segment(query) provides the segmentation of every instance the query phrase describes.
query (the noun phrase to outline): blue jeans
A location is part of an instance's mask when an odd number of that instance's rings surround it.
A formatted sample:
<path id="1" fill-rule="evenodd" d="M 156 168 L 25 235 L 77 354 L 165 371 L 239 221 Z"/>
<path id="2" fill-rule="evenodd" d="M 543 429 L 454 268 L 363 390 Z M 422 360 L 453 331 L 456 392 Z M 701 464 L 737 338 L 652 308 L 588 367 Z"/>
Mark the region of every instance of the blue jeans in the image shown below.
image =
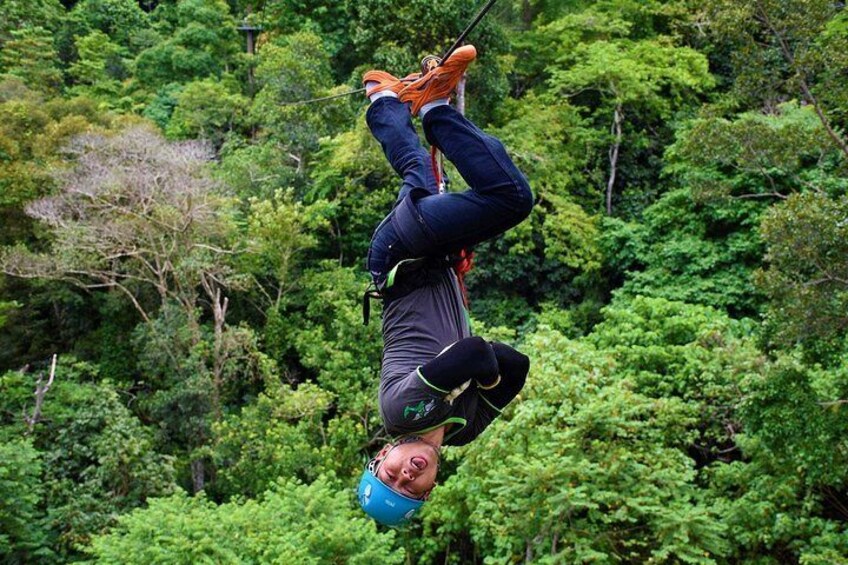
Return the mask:
<path id="1" fill-rule="evenodd" d="M 367 267 L 379 288 L 390 269 L 402 259 L 418 257 L 441 257 L 475 245 L 498 235 L 519 223 L 529 215 L 533 205 L 533 198 L 528 182 L 509 157 L 500 141 L 485 133 L 450 106 L 439 106 L 430 110 L 422 121 L 425 135 L 429 143 L 439 148 L 446 158 L 452 162 L 470 188 L 463 192 L 438 194 L 429 154 L 421 145 L 407 106 L 395 98 L 385 97 L 377 100 L 367 109 L 366 120 L 373 135 L 380 143 L 389 162 L 403 181 L 395 207 L 378 226 L 373 236 L 367 259 Z"/>

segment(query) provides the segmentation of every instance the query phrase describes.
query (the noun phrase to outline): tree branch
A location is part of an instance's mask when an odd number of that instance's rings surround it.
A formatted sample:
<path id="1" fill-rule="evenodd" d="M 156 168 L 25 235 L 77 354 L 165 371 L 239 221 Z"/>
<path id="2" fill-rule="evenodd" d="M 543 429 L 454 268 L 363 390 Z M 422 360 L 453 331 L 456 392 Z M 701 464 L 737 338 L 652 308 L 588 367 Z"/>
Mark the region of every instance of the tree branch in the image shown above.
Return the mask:
<path id="1" fill-rule="evenodd" d="M 607 215 L 612 215 L 612 196 L 617 173 L 617 165 L 622 137 L 622 129 L 623 113 L 621 104 L 617 104 L 614 113 L 614 119 L 611 128 L 611 130 L 614 135 L 614 142 L 609 151 L 610 172 L 606 190 L 606 207 Z"/>
<path id="2" fill-rule="evenodd" d="M 53 354 L 49 378 L 46 384 L 43 384 L 43 374 L 40 375 L 36 383 L 36 389 L 34 395 L 36 400 L 32 415 L 28 417 L 25 414 L 25 420 L 27 424 L 27 435 L 31 434 L 36 423 L 40 421 L 41 417 L 43 404 L 46 393 L 50 390 L 54 380 L 57 361 L 57 354 Z"/>
<path id="3" fill-rule="evenodd" d="M 783 57 L 790 66 L 797 74 L 802 93 L 805 99 L 814 109 L 819 119 L 826 131 L 828 135 L 847 158 L 848 156 L 848 143 L 840 137 L 838 133 L 834 130 L 827 117 L 822 110 L 816 98 L 813 94 L 807 82 L 805 73 L 797 67 L 796 59 L 787 41 L 781 32 L 774 26 L 765 9 L 758 5 L 761 20 L 776 37 L 780 46 Z"/>

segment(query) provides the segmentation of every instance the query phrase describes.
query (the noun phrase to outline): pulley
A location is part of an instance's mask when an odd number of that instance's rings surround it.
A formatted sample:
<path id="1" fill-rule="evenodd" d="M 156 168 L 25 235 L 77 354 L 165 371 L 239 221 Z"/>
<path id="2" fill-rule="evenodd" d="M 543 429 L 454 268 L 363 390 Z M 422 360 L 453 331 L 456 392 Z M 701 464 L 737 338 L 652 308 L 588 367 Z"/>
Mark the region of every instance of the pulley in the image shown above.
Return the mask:
<path id="1" fill-rule="evenodd" d="M 421 72 L 423 76 L 427 74 L 436 68 L 441 64 L 442 59 L 435 55 L 427 55 L 422 59 L 421 64 Z"/>

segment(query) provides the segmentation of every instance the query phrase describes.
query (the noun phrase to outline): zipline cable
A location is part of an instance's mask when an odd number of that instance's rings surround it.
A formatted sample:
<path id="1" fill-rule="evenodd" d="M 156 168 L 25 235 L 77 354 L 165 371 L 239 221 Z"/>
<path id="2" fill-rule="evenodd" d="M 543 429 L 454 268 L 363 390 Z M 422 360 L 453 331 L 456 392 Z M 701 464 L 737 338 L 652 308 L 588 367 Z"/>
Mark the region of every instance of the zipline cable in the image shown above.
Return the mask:
<path id="1" fill-rule="evenodd" d="M 470 33 L 474 29 L 493 6 L 497 0 L 489 0 L 486 5 L 484 5 L 472 21 L 460 35 L 458 38 L 442 57 L 440 63 L 436 66 L 441 66 L 453 53 L 462 43 Z"/>
<path id="2" fill-rule="evenodd" d="M 493 6 L 497 0 L 489 0 L 480 10 L 475 17 L 441 58 L 437 66 L 441 66 L 454 52 L 474 29 Z M 333 95 L 292 102 L 283 102 L 279 104 L 282 106 L 304 105 L 322 101 L 327 101 L 365 92 L 367 88 L 364 87 L 348 91 Z"/>
<path id="3" fill-rule="evenodd" d="M 330 100 L 344 97 L 364 92 L 366 91 L 366 87 L 362 87 L 357 89 L 337 94 L 300 101 L 290 102 L 284 102 L 280 103 L 281 106 L 300 105 L 308 104 L 316 102 Z"/>

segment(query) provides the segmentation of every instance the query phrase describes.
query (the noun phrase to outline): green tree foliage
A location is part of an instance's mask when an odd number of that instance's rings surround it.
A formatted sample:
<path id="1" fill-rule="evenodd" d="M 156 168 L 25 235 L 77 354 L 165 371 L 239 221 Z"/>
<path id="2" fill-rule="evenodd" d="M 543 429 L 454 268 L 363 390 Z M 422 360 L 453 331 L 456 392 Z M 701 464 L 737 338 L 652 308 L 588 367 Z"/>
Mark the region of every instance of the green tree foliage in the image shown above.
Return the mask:
<path id="1" fill-rule="evenodd" d="M 633 295 L 647 295 L 722 308 L 737 316 L 750 316 L 757 312 L 763 298 L 753 291 L 752 273 L 761 263 L 762 244 L 756 230 L 763 207 L 754 201 L 729 202 L 725 201 L 698 202 L 686 188 L 668 191 L 653 205 L 645 210 L 642 224 L 612 219 L 605 223 L 603 242 L 607 264 L 614 270 L 627 272 L 621 292 Z"/>
<path id="2" fill-rule="evenodd" d="M 679 133 L 677 141 L 667 151 L 668 163 L 664 171 L 681 186 L 664 194 L 657 203 L 647 209 L 639 225 L 610 221 L 604 235 L 607 259 L 612 268 L 630 270 L 630 275 L 624 285 L 626 292 L 666 297 L 725 308 L 735 315 L 751 315 L 759 311 L 762 301 L 753 288 L 752 275 L 762 265 L 763 245 L 758 228 L 769 203 L 782 200 L 791 194 L 812 189 L 837 195 L 846 191 L 841 158 L 811 108 L 786 103 L 773 114 L 745 113 L 732 120 L 716 117 L 705 117 L 694 120 Z"/>
<path id="3" fill-rule="evenodd" d="M 710 89 L 714 83 L 704 56 L 691 48 L 676 45 L 673 38 L 660 35 L 652 38 L 630 37 L 636 22 L 607 14 L 590 12 L 577 16 L 569 16 L 551 26 L 575 37 L 564 45 L 550 71 L 550 84 L 554 92 L 573 99 L 590 110 L 594 121 L 609 124 L 608 155 L 608 169 L 605 175 L 605 207 L 608 215 L 612 214 L 615 188 L 618 177 L 622 149 L 651 147 L 650 124 L 669 119 L 672 114 L 693 101 L 694 96 Z M 583 31 L 588 18 L 593 18 L 591 32 Z M 589 35 L 590 41 L 579 40 L 581 34 Z M 586 94 L 596 95 L 586 100 Z"/>
<path id="4" fill-rule="evenodd" d="M 18 47 L 13 48 L 12 52 L 5 55 L 13 66 L 19 64 L 16 57 L 25 53 L 36 55 L 40 62 L 35 66 L 45 73 L 49 83 L 53 83 L 57 78 L 52 69 L 56 62 L 52 57 L 55 52 L 52 33 L 59 31 L 66 10 L 58 0 L 6 0 L 0 7 L 0 56 L 0 60 L 4 59 L 3 48 L 8 41 L 18 41 Z M 32 53 L 33 47 L 37 50 L 39 46 L 45 48 L 46 52 Z M 34 89 L 40 88 L 37 83 L 28 85 Z M 20 36 L 21 31 L 28 37 L 28 41 Z M 37 68 L 31 70 L 37 73 Z"/>
<path id="5" fill-rule="evenodd" d="M 284 148 L 271 140 L 267 142 L 254 142 L 238 138 L 232 138 L 221 147 L 219 173 L 226 183 L 243 202 L 255 198 L 262 202 L 272 200 L 278 192 L 290 190 L 298 181 L 297 164 Z"/>
<path id="6" fill-rule="evenodd" d="M 109 36 L 99 30 L 95 30 L 83 37 L 78 37 L 75 43 L 79 59 L 69 67 L 69 73 L 80 86 L 75 90 L 103 99 L 117 98 L 120 90 L 119 80 L 123 78 L 126 72 L 121 47 L 109 40 Z"/>
<path id="7" fill-rule="evenodd" d="M 252 245 L 250 254 L 245 257 L 241 267 L 254 275 L 267 306 L 276 311 L 282 306 L 287 294 L 294 289 L 298 275 L 299 264 L 307 252 L 318 245 L 318 235 L 329 231 L 328 217 L 332 212 L 332 206 L 322 200 L 308 205 L 296 200 L 290 190 L 285 192 L 277 191 L 272 199 L 264 200 L 251 196 L 247 232 Z"/>
<path id="8" fill-rule="evenodd" d="M 512 101 L 502 109 L 505 124 L 494 133 L 505 143 L 513 158 L 530 180 L 536 203 L 530 219 L 509 232 L 501 239 L 479 246 L 477 264 L 469 277 L 469 286 L 476 297 L 481 290 L 487 297 L 472 301 L 475 314 L 493 323 L 520 323 L 527 320 L 514 316 L 515 312 L 527 312 L 526 302 L 533 304 L 545 301 L 562 305 L 574 304 L 584 296 L 585 286 L 580 284 L 580 279 L 588 280 L 600 267 L 598 219 L 581 206 L 588 182 L 589 150 L 598 138 L 580 116 L 577 109 L 566 102 L 548 96 L 540 97 L 530 94 L 519 102 Z M 539 136 L 526 136 L 528 130 L 540 131 Z M 502 313 L 497 310 L 510 303 Z"/>
<path id="9" fill-rule="evenodd" d="M 289 104 L 355 89 L 365 69 L 382 68 L 399 75 L 417 70 L 422 55 L 443 52 L 481 6 L 481 1 L 124 0 L 0 1 L 0 238 L 5 276 L 0 282 L 0 561 L 399 563 L 721 563 L 822 565 L 848 562 L 846 371 L 846 168 L 848 13 L 840 1 L 528 0 L 500 1 L 468 38 L 480 55 L 466 77 L 465 102 L 469 117 L 501 139 L 531 184 L 537 204 L 527 222 L 478 248 L 477 266 L 467 278 L 477 333 L 515 344 L 533 358 L 528 383 L 514 404 L 472 445 L 444 450 L 439 486 L 412 529 L 383 532 L 358 511 L 351 492 L 364 462 L 386 439 L 376 404 L 380 362 L 379 305 L 367 327 L 361 324 L 362 265 L 373 229 L 395 203 L 399 181 L 365 125 L 363 96 Z M 61 354 L 56 382 L 45 392 L 45 359 Z M 237 27 L 242 22 L 260 27 L 251 56 Z M 466 188 L 449 164 L 452 191 Z"/>
<path id="10" fill-rule="evenodd" d="M 284 0 L 262 5 L 261 13 L 254 10 L 258 5 L 255 0 L 237 0 L 237 14 L 245 14 L 245 20 L 253 24 L 259 23 L 273 34 L 289 35 L 307 29 L 319 32 L 332 56 L 347 61 L 349 53 L 351 19 L 350 14 L 350 3 L 345 1 L 333 2 L 325 2 L 318 5 L 300 0 Z"/>
<path id="11" fill-rule="evenodd" d="M 816 189 L 837 194 L 846 191 L 844 161 L 811 108 L 789 103 L 777 107 L 772 113 L 751 112 L 744 113 L 731 120 L 718 117 L 706 117 L 695 120 L 688 125 L 668 152 L 669 164 L 667 171 L 676 175 L 701 200 L 729 197 L 741 200 L 749 199 L 780 200 L 795 192 Z"/>
<path id="12" fill-rule="evenodd" d="M 52 33 L 41 27 L 35 27 L 9 31 L 9 40 L 4 42 L 0 53 L 0 71 L 21 78 L 31 89 L 50 95 L 57 94 L 62 85 L 62 74 L 58 65 L 58 56 L 54 46 L 54 38 Z"/>
<path id="13" fill-rule="evenodd" d="M 7 560 L 14 563 L 49 557 L 51 553 L 46 548 L 46 528 L 39 507 L 43 499 L 43 485 L 41 481 L 42 466 L 41 455 L 33 446 L 29 439 L 14 439 L 8 442 L 5 436 L 0 444 L 0 497 L 3 501 L 0 507 L 0 554 Z"/>
<path id="14" fill-rule="evenodd" d="M 288 385 L 273 383 L 254 403 L 244 408 L 240 414 L 229 416 L 214 428 L 214 455 L 218 472 L 216 490 L 225 496 L 257 496 L 269 488 L 277 477 L 297 477 L 310 482 L 316 480 L 320 469 L 327 468 L 322 456 L 327 445 L 327 431 L 323 420 L 333 399 L 332 394 L 312 384 L 303 383 L 295 391 Z"/>
<path id="15" fill-rule="evenodd" d="M 652 399 L 634 389 L 634 381 L 617 372 L 617 364 L 590 345 L 569 341 L 557 332 L 544 328 L 529 338 L 527 346 L 536 353 L 533 376 L 521 401 L 508 416 L 464 452 L 456 474 L 434 492 L 432 510 L 428 510 L 424 523 L 425 532 L 432 532 L 432 540 L 442 551 L 455 533 L 466 529 L 487 555 L 505 561 L 525 558 L 544 563 L 602 561 L 646 562 L 650 559 L 706 564 L 727 554 L 730 548 L 716 510 L 697 491 L 694 468 L 685 451 L 696 417 L 679 398 Z"/>
<path id="16" fill-rule="evenodd" d="M 78 163 L 63 179 L 63 191 L 54 198 L 41 200 L 29 206 L 29 213 L 52 228 L 53 244 L 49 251 L 38 255 L 18 246 L 3 255 L 4 272 L 14 276 L 63 280 L 84 288 L 110 288 L 127 298 L 146 325 L 145 362 L 149 372 L 160 378 L 166 389 L 158 391 L 156 406 L 180 431 L 176 434 L 193 449 L 206 443 L 209 418 L 220 419 L 229 383 L 242 375 L 250 382 L 256 373 L 254 335 L 250 329 L 227 328 L 226 319 L 229 301 L 225 290 L 245 286 L 249 281 L 245 275 L 235 273 L 231 259 L 240 251 L 233 239 L 236 228 L 230 202 L 204 170 L 210 151 L 201 144 L 169 145 L 150 130 L 138 128 L 112 138 L 94 136 L 78 139 Z M 200 323 L 199 307 L 208 303 L 212 319 L 209 330 Z M 202 468 L 194 468 L 195 489 L 202 488 Z M 170 314 L 156 319 L 160 307 L 171 307 Z M 165 339 L 178 331 L 182 340 Z M 174 321 L 184 327 L 172 328 Z"/>
<path id="17" fill-rule="evenodd" d="M 845 219 L 848 215 L 848 197 L 844 195 L 834 200 L 819 191 L 793 195 L 784 202 L 770 209 L 762 225 L 763 236 L 767 244 L 766 267 L 758 273 L 757 281 L 770 300 L 768 305 L 766 327 L 775 342 L 784 345 L 799 343 L 813 344 L 818 340 L 834 343 L 837 352 L 845 346 L 846 310 L 848 306 L 848 224 Z"/>
<path id="18" fill-rule="evenodd" d="M 290 158 L 298 173 L 306 170 L 307 160 L 317 148 L 319 138 L 336 132 L 341 124 L 351 117 L 342 104 L 299 105 L 291 103 L 331 94 L 333 85 L 329 57 L 319 36 L 305 31 L 282 37 L 278 41 L 264 45 L 259 52 L 259 62 L 256 69 L 256 78 L 259 88 L 250 117 L 263 126 L 263 135 L 284 146 L 290 154 Z"/>
<path id="19" fill-rule="evenodd" d="M 177 97 L 184 87 L 178 83 L 169 83 L 156 90 L 156 93 L 148 101 L 144 106 L 142 114 L 161 128 L 165 129 L 177 103 Z"/>
<path id="20" fill-rule="evenodd" d="M 8 313 L 14 310 L 19 304 L 12 302 L 0 302 L 0 329 L 6 324 L 8 317 Z"/>
<path id="21" fill-rule="evenodd" d="M 55 186 L 50 169 L 63 161 L 61 153 L 73 137 L 82 133 L 107 130 L 111 124 L 111 117 L 102 113 L 90 99 L 78 98 L 67 100 L 57 99 L 44 103 L 28 92 L 22 92 L 23 97 L 15 97 L 0 104 L 0 115 L 2 122 L 0 134 L 0 206 L 12 212 L 21 212 L 25 204 L 39 197 L 48 195 Z"/>
<path id="22" fill-rule="evenodd" d="M 807 369 L 791 358 L 781 359 L 771 367 L 769 372 L 750 386 L 751 393 L 743 407 L 743 416 L 747 425 L 746 432 L 755 437 L 763 449 L 768 450 L 776 462 L 787 466 L 806 483 L 819 486 L 842 487 L 846 479 L 846 447 L 845 434 L 848 421 L 845 417 L 845 403 L 843 399 L 848 391 L 845 381 L 845 367 L 829 370 L 819 368 Z"/>
<path id="23" fill-rule="evenodd" d="M 829 370 L 804 368 L 795 358 L 787 357 L 781 359 L 746 387 L 746 399 L 741 408 L 746 434 L 737 440 L 747 460 L 710 469 L 711 487 L 724 514 L 732 536 L 739 543 L 734 553 L 740 560 L 767 559 L 778 562 L 799 558 L 800 563 L 843 563 L 848 533 L 845 527 L 844 487 L 846 483 L 844 398 L 846 393 L 844 368 Z"/>
<path id="24" fill-rule="evenodd" d="M 383 155 L 378 143 L 371 135 L 363 119 L 350 130 L 329 138 L 321 139 L 320 148 L 315 157 L 315 166 L 310 173 L 310 186 L 304 197 L 307 201 L 327 198 L 335 205 L 338 226 L 336 248 L 329 251 L 347 261 L 365 256 L 373 229 L 396 200 L 399 180 Z"/>
<path id="25" fill-rule="evenodd" d="M 114 533 L 97 538 L 90 549 L 91 554 L 101 563 L 147 563 L 160 561 L 190 564 L 202 560 L 254 563 L 385 563 L 403 563 L 402 553 L 392 548 L 393 532 L 378 533 L 374 524 L 351 506 L 350 497 L 345 493 L 333 491 L 331 478 L 323 477 L 309 485 L 291 480 L 279 482 L 259 500 L 218 506 L 201 496 L 190 498 L 183 494 L 153 501 L 148 509 L 123 517 Z"/>
<path id="26" fill-rule="evenodd" d="M 6 80 L 0 83 L 0 89 L 10 94 L 9 98 L 0 103 L 0 219 L 0 244 L 7 245 L 25 242 L 36 243 L 40 227 L 24 211 L 26 205 L 35 199 L 49 194 L 56 188 L 53 173 L 62 166 L 67 157 L 63 150 L 74 136 L 84 132 L 110 130 L 114 117 L 103 113 L 90 98 L 42 100 L 30 90 L 17 88 L 15 81 Z M 26 284 L 22 281 L 2 282 L 2 300 L 18 301 L 20 308 L 8 313 L 9 319 L 0 339 L 0 366 L 18 368 L 35 358 L 42 358 L 57 350 L 57 343 L 64 343 L 63 350 L 91 326 L 84 321 L 93 319 L 90 312 L 80 313 L 80 296 L 47 284 Z"/>
<path id="27" fill-rule="evenodd" d="M 32 446 L 36 449 L 37 459 L 30 461 L 32 478 L 38 480 L 38 489 L 20 492 L 22 502 L 42 491 L 46 513 L 40 504 L 29 525 L 35 527 L 42 523 L 58 551 L 65 556 L 72 555 L 78 544 L 86 543 L 90 535 L 101 532 L 114 521 L 116 514 L 143 504 L 147 497 L 169 495 L 174 487 L 174 474 L 171 460 L 153 450 L 153 435 L 120 401 L 118 393 L 109 383 L 98 381 L 97 367 L 67 359 L 61 359 L 56 374 L 55 381 L 45 394 L 40 414 L 36 411 L 33 393 L 36 389 L 36 380 L 31 373 L 11 372 L 1 376 L 0 432 L 5 437 L 13 438 L 31 429 Z M 24 418 L 29 418 L 31 422 L 25 425 Z"/>
<path id="28" fill-rule="evenodd" d="M 208 140 L 216 146 L 220 146 L 229 132 L 236 131 L 244 126 L 247 99 L 215 80 L 205 79 L 189 83 L 176 97 L 176 105 L 166 128 L 168 136 L 177 139 L 199 139 Z"/>
<path id="29" fill-rule="evenodd" d="M 141 8 L 138 2 L 130 0 L 82 0 L 75 4 L 70 14 L 72 28 L 76 36 L 86 36 L 98 31 L 107 36 L 111 41 L 125 48 L 132 48 L 137 35 L 143 33 L 150 25 L 148 16 Z"/>
<path id="30" fill-rule="evenodd" d="M 210 77 L 219 78 L 225 70 L 228 61 L 235 53 L 239 44 L 234 21 L 224 1 L 187 0 L 174 5 L 162 3 L 154 14 L 155 26 L 166 39 L 151 46 L 140 53 L 135 62 L 135 78 L 143 89 L 158 88 L 173 82 L 183 82 Z"/>
<path id="31" fill-rule="evenodd" d="M 283 311 L 269 331 L 286 332 L 275 336 L 294 347 L 303 366 L 315 372 L 318 384 L 336 395 L 338 411 L 356 415 L 364 422 L 376 417 L 374 399 L 379 371 L 380 349 L 377 324 L 362 325 L 361 293 L 366 282 L 358 273 L 358 269 L 342 268 L 325 261 L 320 267 L 305 274 L 302 283 L 302 299 L 296 302 L 297 306 L 290 311 Z M 301 321 L 297 325 L 290 323 L 294 318 Z"/>
<path id="32" fill-rule="evenodd" d="M 37 28 L 41 28 L 55 32 L 59 28 L 64 11 L 63 7 L 59 0 L 6 0 L 0 7 L 0 20 L 3 24 L 0 28 L 0 48 L 7 41 L 13 38 L 12 32 L 16 30 Z"/>
<path id="33" fill-rule="evenodd" d="M 737 411 L 739 401 L 739 386 L 750 378 L 761 373 L 764 360 L 748 338 L 752 324 L 732 321 L 724 314 L 710 308 L 646 297 L 638 297 L 631 300 L 616 300 L 603 311 L 604 319 L 586 340 L 608 353 L 606 357 L 617 365 L 617 374 L 632 381 L 635 391 L 658 399 L 679 398 L 685 401 L 695 424 L 692 430 L 700 435 L 688 445 L 702 462 L 718 458 L 727 459 L 727 454 L 734 452 L 733 437 L 740 426 Z"/>
<path id="34" fill-rule="evenodd" d="M 816 39 L 815 49 L 816 75 L 816 83 L 812 86 L 820 102 L 820 106 L 826 108 L 836 124 L 844 128 L 848 121 L 848 112 L 845 107 L 848 95 L 841 79 L 841 71 L 848 63 L 846 59 L 848 52 L 848 16 L 843 10 L 827 22 Z"/>
<path id="35" fill-rule="evenodd" d="M 819 100 L 822 93 L 828 100 L 842 101 L 843 85 L 832 81 L 844 64 L 844 54 L 836 55 L 827 52 L 845 41 L 845 13 L 840 13 L 845 7 L 825 0 L 795 0 L 786 2 L 775 0 L 747 0 L 740 2 L 725 0 L 710 0 L 704 4 L 711 21 L 710 28 L 717 37 L 717 42 L 731 54 L 731 62 L 735 71 L 734 90 L 743 100 L 771 108 L 788 96 L 801 99 L 812 107 L 831 140 L 848 157 L 848 144 L 837 126 L 846 124 L 833 123 L 833 117 L 844 117 L 843 110 L 837 109 L 835 115 Z"/>

